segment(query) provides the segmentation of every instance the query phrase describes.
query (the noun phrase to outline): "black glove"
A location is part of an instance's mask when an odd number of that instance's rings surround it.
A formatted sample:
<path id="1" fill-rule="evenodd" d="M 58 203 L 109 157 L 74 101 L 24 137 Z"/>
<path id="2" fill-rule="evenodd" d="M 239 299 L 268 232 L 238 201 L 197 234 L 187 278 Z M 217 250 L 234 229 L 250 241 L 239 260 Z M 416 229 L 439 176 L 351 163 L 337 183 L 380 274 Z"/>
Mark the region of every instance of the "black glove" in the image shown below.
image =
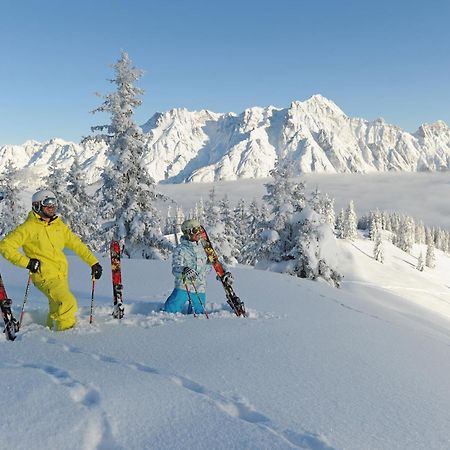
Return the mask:
<path id="1" fill-rule="evenodd" d="M 40 260 L 33 258 L 31 258 L 26 268 L 31 272 L 34 273 L 36 273 L 40 267 L 41 262 L 40 261 Z"/>
<path id="2" fill-rule="evenodd" d="M 222 275 L 222 280 L 225 284 L 232 285 L 234 280 L 232 274 L 229 272 L 225 272 L 223 276 Z"/>
<path id="3" fill-rule="evenodd" d="M 102 266 L 98 263 L 97 263 L 91 266 L 91 274 L 92 278 L 94 278 L 98 280 L 102 275 Z"/>
<path id="4" fill-rule="evenodd" d="M 188 267 L 184 267 L 183 272 L 182 270 L 182 275 L 184 279 L 187 279 L 191 281 L 195 281 L 198 275 L 196 271 L 195 270 Z"/>

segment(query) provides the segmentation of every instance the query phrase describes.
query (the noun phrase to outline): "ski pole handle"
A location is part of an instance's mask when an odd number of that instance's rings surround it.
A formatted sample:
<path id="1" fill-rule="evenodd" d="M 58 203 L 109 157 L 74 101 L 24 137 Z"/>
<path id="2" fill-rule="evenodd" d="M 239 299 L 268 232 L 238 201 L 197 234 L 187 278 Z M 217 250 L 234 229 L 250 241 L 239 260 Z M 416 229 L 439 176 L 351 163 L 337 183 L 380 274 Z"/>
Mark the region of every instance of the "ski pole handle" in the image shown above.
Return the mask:
<path id="1" fill-rule="evenodd" d="M 92 286 L 91 297 L 90 316 L 89 323 L 92 324 L 93 320 L 93 313 L 94 301 L 95 283 L 95 279 L 92 275 Z"/>

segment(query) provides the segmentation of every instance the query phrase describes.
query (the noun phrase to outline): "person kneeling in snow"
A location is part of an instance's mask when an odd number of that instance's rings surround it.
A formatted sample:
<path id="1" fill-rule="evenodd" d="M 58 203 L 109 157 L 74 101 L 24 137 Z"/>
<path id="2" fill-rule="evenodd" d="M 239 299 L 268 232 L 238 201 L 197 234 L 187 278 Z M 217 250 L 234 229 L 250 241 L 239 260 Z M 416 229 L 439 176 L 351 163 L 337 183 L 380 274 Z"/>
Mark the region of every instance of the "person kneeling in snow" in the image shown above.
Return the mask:
<path id="1" fill-rule="evenodd" d="M 172 265 L 172 272 L 175 278 L 175 286 L 171 294 L 164 304 L 164 311 L 172 313 L 183 312 L 186 304 L 189 303 L 188 313 L 192 313 L 192 307 L 196 314 L 202 314 L 206 305 L 206 277 L 211 268 L 205 252 L 200 242 L 201 234 L 201 225 L 196 219 L 191 219 L 183 222 L 181 229 L 183 234 L 180 243 L 176 248 L 173 254 Z M 226 275 L 231 279 L 231 274 L 227 273 Z"/>

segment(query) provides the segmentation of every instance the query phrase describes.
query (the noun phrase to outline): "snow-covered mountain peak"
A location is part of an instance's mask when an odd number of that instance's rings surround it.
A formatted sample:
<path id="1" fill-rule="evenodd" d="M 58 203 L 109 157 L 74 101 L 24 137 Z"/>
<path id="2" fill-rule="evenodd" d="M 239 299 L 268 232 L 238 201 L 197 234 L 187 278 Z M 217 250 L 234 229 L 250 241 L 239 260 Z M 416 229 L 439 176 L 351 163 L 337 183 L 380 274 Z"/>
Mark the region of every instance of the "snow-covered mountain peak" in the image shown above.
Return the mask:
<path id="1" fill-rule="evenodd" d="M 349 118 L 334 102 L 317 93 L 304 101 L 294 101 L 286 108 L 256 106 L 247 108 L 239 114 L 232 112 L 218 113 L 208 110 L 190 111 L 185 108 L 174 108 L 168 111 L 155 113 L 142 127 L 146 137 L 145 159 L 149 172 L 156 181 L 176 182 L 230 180 L 241 178 L 263 178 L 268 176 L 277 158 L 286 157 L 292 160 L 296 174 L 308 172 L 353 172 L 443 170 L 450 170 L 450 131 L 446 123 L 440 120 L 433 124 L 423 124 L 416 133 L 411 134 L 394 125 L 388 123 L 381 117 L 371 121 L 360 118 Z M 81 145 L 55 138 L 43 143 L 31 140 L 20 146 L 0 146 L 0 167 L 4 167 L 8 159 L 13 159 L 18 167 L 34 174 L 33 178 L 39 184 L 41 176 L 47 173 L 49 163 L 56 161 L 64 168 L 70 166 L 76 153 L 87 172 L 87 179 L 92 182 L 98 180 L 103 168 L 108 162 L 105 152 L 105 143 L 88 141 Z"/>

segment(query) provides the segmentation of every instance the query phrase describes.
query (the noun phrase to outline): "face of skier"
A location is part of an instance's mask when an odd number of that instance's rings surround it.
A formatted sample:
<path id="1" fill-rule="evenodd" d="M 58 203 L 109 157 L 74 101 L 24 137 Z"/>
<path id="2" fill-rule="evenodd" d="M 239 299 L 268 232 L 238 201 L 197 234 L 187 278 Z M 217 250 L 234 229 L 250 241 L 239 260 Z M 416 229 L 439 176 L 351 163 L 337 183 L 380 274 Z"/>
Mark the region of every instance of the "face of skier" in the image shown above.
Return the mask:
<path id="1" fill-rule="evenodd" d="M 40 202 L 40 206 L 39 213 L 41 217 L 45 220 L 50 220 L 55 214 L 57 206 L 57 199 L 52 197 L 50 199 L 50 197 L 45 199 Z"/>

